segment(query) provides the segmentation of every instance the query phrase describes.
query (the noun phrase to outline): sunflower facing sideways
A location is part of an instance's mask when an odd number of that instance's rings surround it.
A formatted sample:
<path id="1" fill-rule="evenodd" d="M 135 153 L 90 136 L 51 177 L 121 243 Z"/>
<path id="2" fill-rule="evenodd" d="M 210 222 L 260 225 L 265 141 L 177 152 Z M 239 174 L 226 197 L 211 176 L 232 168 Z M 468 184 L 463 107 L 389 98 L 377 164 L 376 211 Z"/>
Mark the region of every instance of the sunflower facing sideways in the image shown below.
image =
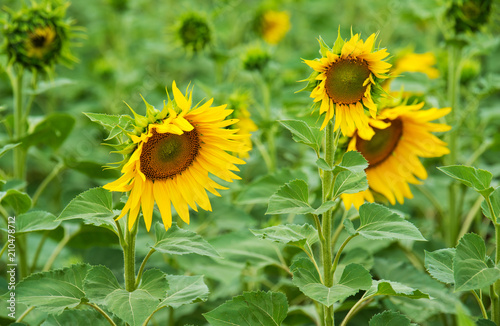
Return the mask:
<path id="1" fill-rule="evenodd" d="M 374 197 L 372 191 L 383 194 L 393 206 L 396 202 L 403 203 L 405 198 L 413 198 L 408 183 L 419 184 L 419 179 L 426 179 L 428 174 L 418 158 L 423 157 L 439 157 L 449 153 L 447 144 L 431 133 L 448 131 L 451 127 L 445 124 L 429 122 L 444 116 L 450 112 L 450 108 L 422 110 L 423 103 L 411 105 L 402 104 L 393 108 L 385 108 L 376 119 L 370 119 L 369 123 L 376 134 L 369 140 L 362 139 L 357 131 L 353 134 L 347 149 L 358 151 L 365 157 L 369 165 L 366 171 L 369 189 L 355 194 L 341 195 L 347 210 L 353 204 L 358 209 L 365 201 L 374 202 Z"/>
<path id="2" fill-rule="evenodd" d="M 131 153 L 121 171 L 123 175 L 115 181 L 107 184 L 103 187 L 111 191 L 126 192 L 130 191 L 128 199 L 118 219 L 128 214 L 128 226 L 130 230 L 135 223 L 141 208 L 147 230 L 151 227 L 154 202 L 158 207 L 166 230 L 172 225 L 171 204 L 184 222 L 189 223 L 189 206 L 197 212 L 197 205 L 206 210 L 212 210 L 206 190 L 219 197 L 218 189 L 227 189 L 211 179 L 209 173 L 229 182 L 240 178 L 231 171 L 239 171 L 235 164 L 246 164 L 242 160 L 226 152 L 245 153 L 249 149 L 239 140 L 246 135 L 236 135 L 238 129 L 227 129 L 226 127 L 236 123 L 237 119 L 225 120 L 233 111 L 226 109 L 226 105 L 211 107 L 213 98 L 201 105 L 192 107 L 192 91 L 183 95 L 174 81 L 172 87 L 175 102 L 168 99 L 161 112 L 146 102 L 147 110 L 147 117 L 138 115 L 133 111 L 135 118 L 134 132 L 129 134 L 131 143 L 125 151 Z"/>
<path id="3" fill-rule="evenodd" d="M 372 34 L 364 42 L 358 34 L 353 35 L 350 40 L 345 41 L 341 38 L 339 30 L 338 38 L 331 50 L 320 37 L 319 41 L 322 58 L 313 60 L 303 60 L 306 64 L 315 70 L 308 79 L 308 85 L 302 90 L 310 90 L 315 103 L 315 109 L 318 105 L 320 115 L 326 113 L 321 129 L 325 127 L 332 118 L 336 115 L 334 130 L 338 130 L 339 126 L 344 135 L 352 134 L 356 128 L 363 139 L 370 139 L 373 133 L 368 124 L 368 117 L 364 112 L 366 108 L 374 119 L 377 112 L 376 100 L 384 93 L 378 82 L 388 77 L 386 74 L 392 65 L 382 60 L 390 54 L 384 49 L 373 51 L 376 35 Z"/>

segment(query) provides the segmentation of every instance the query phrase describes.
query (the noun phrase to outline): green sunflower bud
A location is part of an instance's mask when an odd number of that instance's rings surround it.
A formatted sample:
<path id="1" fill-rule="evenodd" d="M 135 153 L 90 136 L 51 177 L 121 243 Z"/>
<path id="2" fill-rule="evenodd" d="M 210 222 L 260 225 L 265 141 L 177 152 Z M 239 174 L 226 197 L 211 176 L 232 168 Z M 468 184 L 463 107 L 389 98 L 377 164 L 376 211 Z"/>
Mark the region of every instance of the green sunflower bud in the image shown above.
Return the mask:
<path id="1" fill-rule="evenodd" d="M 263 71 L 268 64 L 271 58 L 270 53 L 265 50 L 259 47 L 251 48 L 244 54 L 244 56 L 242 60 L 243 66 L 245 70 L 253 71 L 257 70 L 258 71 Z"/>
<path id="2" fill-rule="evenodd" d="M 7 53 L 8 58 L 10 63 L 16 63 L 27 69 L 41 71 L 47 71 L 53 68 L 54 65 L 60 62 L 66 64 L 76 60 L 70 53 L 69 48 L 71 27 L 69 22 L 64 20 L 66 10 L 68 3 L 60 3 L 57 5 L 33 3 L 32 7 L 25 7 L 17 12 L 8 11 L 8 19 L 5 23 L 3 30 L 4 37 L 3 52 Z"/>
<path id="3" fill-rule="evenodd" d="M 468 31 L 473 32 L 477 32 L 482 25 L 486 24 L 489 18 L 491 10 L 492 2 L 491 0 L 454 0 L 447 12 L 447 15 L 453 23 L 454 29 L 457 34 L 463 33 Z"/>
<path id="4" fill-rule="evenodd" d="M 194 52 L 198 52 L 204 49 L 212 40 L 212 30 L 206 18 L 195 12 L 192 12 L 185 15 L 181 18 L 179 26 L 177 30 L 177 34 L 183 45 L 185 49 L 190 50 Z"/>

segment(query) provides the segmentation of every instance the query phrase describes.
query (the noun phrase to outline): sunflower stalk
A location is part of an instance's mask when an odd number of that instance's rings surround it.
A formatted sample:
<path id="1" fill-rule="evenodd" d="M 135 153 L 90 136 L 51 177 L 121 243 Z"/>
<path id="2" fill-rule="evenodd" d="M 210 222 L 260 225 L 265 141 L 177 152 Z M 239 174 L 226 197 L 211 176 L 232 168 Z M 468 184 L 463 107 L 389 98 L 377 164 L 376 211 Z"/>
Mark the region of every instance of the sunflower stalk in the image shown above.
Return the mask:
<path id="1" fill-rule="evenodd" d="M 451 42 L 448 47 L 448 101 L 451 108 L 451 111 L 448 117 L 451 125 L 456 127 L 447 134 L 450 153 L 445 160 L 448 165 L 452 165 L 457 164 L 457 157 L 458 145 L 456 125 L 457 119 L 457 114 L 459 107 L 459 98 L 461 58 L 461 47 Z M 445 217 L 444 230 L 445 238 L 449 246 L 455 246 L 457 241 L 459 221 L 457 221 L 458 204 L 456 200 L 458 191 L 458 185 L 456 182 L 452 182 L 449 187 L 449 214 Z"/>
<path id="2" fill-rule="evenodd" d="M 135 261 L 135 251 L 136 239 L 138 231 L 138 222 L 136 222 L 131 229 L 127 227 L 125 233 L 125 240 L 122 246 L 124 253 L 124 271 L 125 287 L 127 291 L 132 292 L 136 289 Z"/>
<path id="3" fill-rule="evenodd" d="M 16 142 L 19 142 L 25 134 L 25 118 L 23 106 L 23 80 L 24 70 L 21 66 L 18 71 L 13 80 L 11 80 L 12 84 L 14 99 L 14 137 Z M 19 146 L 14 149 L 14 160 L 13 164 L 15 178 L 19 179 L 24 181 L 26 177 L 25 160 L 25 149 Z"/>
<path id="4" fill-rule="evenodd" d="M 498 325 L 500 324 L 500 300 L 499 296 L 500 288 L 500 280 L 498 280 L 490 286 L 491 310 L 491 320 Z M 500 225 L 497 221 L 497 217 L 494 210 L 489 196 L 485 196 L 485 200 L 489 209 L 491 218 L 495 228 L 495 265 L 498 265 L 500 262 Z"/>
<path id="5" fill-rule="evenodd" d="M 324 213 L 322 216 L 322 221 L 321 232 L 318 232 L 321 240 L 322 261 L 323 267 L 323 279 L 325 287 L 329 287 L 333 286 L 333 282 L 332 263 L 333 259 L 332 250 L 332 236 L 331 236 L 334 211 L 334 207 Z M 333 166 L 335 154 L 335 135 L 333 129 L 333 124 L 331 121 L 327 124 L 326 131 L 325 156 L 325 161 L 329 166 Z M 324 203 L 330 200 L 328 195 L 332 186 L 333 176 L 333 171 L 322 170 L 320 174 L 322 175 L 322 202 Z M 323 325 L 328 326 L 334 326 L 334 314 L 333 305 L 329 307 L 325 306 L 323 308 L 324 316 Z"/>

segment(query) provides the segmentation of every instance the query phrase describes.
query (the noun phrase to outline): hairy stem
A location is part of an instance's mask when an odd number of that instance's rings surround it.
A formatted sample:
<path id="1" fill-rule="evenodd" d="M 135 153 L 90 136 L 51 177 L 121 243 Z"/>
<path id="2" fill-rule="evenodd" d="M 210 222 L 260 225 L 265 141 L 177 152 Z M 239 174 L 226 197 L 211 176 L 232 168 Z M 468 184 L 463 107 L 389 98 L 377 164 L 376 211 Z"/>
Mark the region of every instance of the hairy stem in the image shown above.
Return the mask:
<path id="1" fill-rule="evenodd" d="M 23 75 L 24 71 L 23 68 L 20 68 L 14 80 L 12 87 L 13 87 L 14 103 L 14 138 L 17 143 L 22 139 L 25 134 L 25 124 L 23 104 Z M 14 171 L 14 177 L 20 180 L 24 181 L 26 178 L 26 169 L 25 154 L 26 152 L 24 148 L 18 145 L 14 150 L 14 160 L 13 165 Z"/>
<path id="2" fill-rule="evenodd" d="M 321 243 L 324 285 L 330 288 L 333 284 L 332 263 L 332 238 L 331 234 L 332 228 L 333 208 L 324 213 L 322 217 L 322 232 L 323 238 Z M 333 166 L 334 162 L 335 149 L 333 125 L 331 121 L 327 124 L 326 131 L 325 158 L 326 163 L 330 166 Z M 324 170 L 322 174 L 322 203 L 326 202 L 330 200 L 329 195 L 331 187 L 332 189 L 333 172 L 331 171 Z M 325 326 L 334 326 L 334 314 L 333 305 L 329 307 L 324 306 L 324 322 Z"/>
<path id="3" fill-rule="evenodd" d="M 471 292 L 473 292 L 472 293 L 476 299 L 481 310 L 482 315 L 484 319 L 488 319 L 487 313 L 483 303 L 481 299 L 473 289 Z"/>
<path id="4" fill-rule="evenodd" d="M 138 287 L 141 280 L 142 275 L 146 264 L 151 255 L 156 251 L 154 248 L 151 248 L 151 249 L 146 256 L 141 264 L 139 271 L 136 278 L 135 284 L 135 288 L 137 288 Z"/>
<path id="5" fill-rule="evenodd" d="M 125 232 L 125 242 L 123 247 L 124 253 L 124 272 L 125 286 L 127 291 L 132 292 L 136 289 L 135 264 L 135 248 L 136 238 L 138 230 L 138 222 L 135 222 L 131 230 L 128 227 Z"/>
<path id="6" fill-rule="evenodd" d="M 93 308 L 97 311 L 102 315 L 103 315 L 106 320 L 113 326 L 117 326 L 107 313 L 104 311 L 98 306 L 94 304 L 90 303 L 84 303 L 84 304 L 89 306 Z"/>
<path id="7" fill-rule="evenodd" d="M 332 279 L 337 267 L 341 254 L 348 243 L 350 241 L 360 233 L 355 233 L 357 234 L 352 235 L 347 238 L 346 238 L 337 252 L 332 267 L 331 273 Z"/>

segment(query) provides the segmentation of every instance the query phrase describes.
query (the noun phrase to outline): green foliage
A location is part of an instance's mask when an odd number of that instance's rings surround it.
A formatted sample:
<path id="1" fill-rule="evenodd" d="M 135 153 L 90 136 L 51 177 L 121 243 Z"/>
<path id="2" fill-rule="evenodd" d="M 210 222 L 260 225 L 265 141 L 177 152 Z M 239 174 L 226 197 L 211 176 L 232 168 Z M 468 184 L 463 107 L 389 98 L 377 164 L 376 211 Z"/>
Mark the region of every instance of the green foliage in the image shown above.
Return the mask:
<path id="1" fill-rule="evenodd" d="M 303 249 L 307 248 L 311 248 L 313 244 L 319 240 L 318 237 L 317 230 L 309 224 L 300 225 L 290 224 L 285 225 L 281 225 L 270 227 L 264 229 L 258 230 L 250 230 L 253 234 L 262 239 L 265 239 L 280 243 L 293 245 Z"/>
<path id="2" fill-rule="evenodd" d="M 0 202 L 3 206 L 10 207 L 14 212 L 17 215 L 27 212 L 32 206 L 32 201 L 29 195 L 25 193 L 15 189 L 10 189 L 4 192 L 2 190 L 0 193 Z"/>
<path id="3" fill-rule="evenodd" d="M 355 294 L 360 290 L 368 290 L 372 284 L 372 279 L 370 273 L 362 266 L 358 264 L 350 264 L 346 266 L 339 280 L 333 286 L 329 287 L 322 284 L 318 272 L 310 261 L 306 259 L 299 259 L 292 264 L 291 269 L 293 276 L 293 282 L 308 297 L 329 307 L 335 303 Z"/>
<path id="4" fill-rule="evenodd" d="M 430 275 L 437 280 L 445 283 L 452 284 L 454 283 L 453 262 L 456 252 L 455 248 L 448 248 L 446 249 L 441 249 L 431 252 L 425 251 L 425 266 Z"/>
<path id="5" fill-rule="evenodd" d="M 318 156 L 320 151 L 323 136 L 323 132 L 317 127 L 313 127 L 309 126 L 306 122 L 299 120 L 281 120 L 280 123 L 286 128 L 292 132 L 293 140 L 299 143 L 305 144 L 314 149 Z"/>
<path id="6" fill-rule="evenodd" d="M 426 299 L 430 299 L 429 295 L 418 290 L 397 282 L 384 280 L 375 280 L 372 285 L 370 289 L 365 293 L 364 297 L 377 296 L 395 296 L 408 298 L 413 299 L 420 299 L 424 298 Z"/>
<path id="7" fill-rule="evenodd" d="M 19 234 L 37 231 L 46 230 L 52 230 L 56 228 L 60 225 L 60 221 L 56 221 L 56 217 L 52 214 L 48 212 L 42 211 L 32 211 L 19 215 L 16 219 L 16 233 Z"/>
<path id="8" fill-rule="evenodd" d="M 199 301 L 207 301 L 209 290 L 203 279 L 203 276 L 168 275 L 166 277 L 170 288 L 167 291 L 166 296 L 162 301 L 158 307 L 165 306 L 175 308 L 179 308 L 180 306 L 190 304 Z"/>
<path id="9" fill-rule="evenodd" d="M 479 235 L 473 234 L 465 234 L 460 240 L 456 248 L 456 253 L 453 262 L 453 268 L 455 284 L 455 291 L 464 291 L 484 288 L 492 284 L 498 279 L 500 279 L 500 269 L 492 264 L 488 257 L 486 255 L 486 249 L 484 241 Z"/>
<path id="10" fill-rule="evenodd" d="M 63 221 L 67 220 L 80 219 L 86 224 L 106 227 L 117 232 L 116 226 L 114 220 L 112 219 L 120 213 L 113 210 L 112 196 L 110 192 L 102 188 L 93 188 L 82 193 L 76 197 L 68 204 L 57 218 L 58 221 Z"/>
<path id="11" fill-rule="evenodd" d="M 200 255 L 212 257 L 220 257 L 219 253 L 207 242 L 200 236 L 194 232 L 182 229 L 175 225 L 174 225 L 166 231 L 163 225 L 158 222 L 155 226 L 156 243 L 152 247 L 157 251 L 164 254 L 177 255 L 181 255 L 194 253 Z"/>
<path id="12" fill-rule="evenodd" d="M 355 151 L 347 151 L 344 155 L 340 164 L 333 169 L 334 175 L 333 198 L 336 198 L 342 194 L 351 194 L 366 190 L 368 186 L 366 175 L 364 171 L 367 167 L 368 163 L 360 153 Z"/>
<path id="13" fill-rule="evenodd" d="M 33 274 L 19 282 L 16 286 L 16 298 L 19 302 L 30 306 L 34 306 L 44 312 L 55 314 L 60 314 L 67 308 L 73 308 L 79 305 L 85 297 L 85 293 L 83 289 L 83 282 L 90 268 L 89 264 L 79 264 L 66 268 Z"/>
<path id="14" fill-rule="evenodd" d="M 64 325 L 81 326 L 88 326 L 90 321 L 92 321 L 92 325 L 101 326 L 109 325 L 109 322 L 99 313 L 95 310 L 90 308 L 86 310 L 66 310 L 59 315 L 49 315 L 47 319 L 40 326 L 60 326 Z"/>
<path id="15" fill-rule="evenodd" d="M 410 319 L 403 315 L 397 312 L 391 311 L 384 311 L 383 313 L 377 314 L 373 316 L 369 323 L 369 326 L 408 326 L 412 325 Z"/>
<path id="16" fill-rule="evenodd" d="M 484 201 L 481 205 L 482 211 L 485 216 L 498 223 L 498 219 L 500 216 L 500 187 L 498 187 L 489 195 L 489 199 L 491 203 L 491 208 L 491 210 L 486 201 Z M 492 208 L 493 211 L 493 215 L 495 216 L 492 216 L 491 211 Z"/>
<path id="17" fill-rule="evenodd" d="M 287 315 L 288 307 L 286 296 L 282 293 L 270 292 L 262 292 L 246 292 L 239 296 L 234 297 L 230 300 L 210 312 L 203 314 L 211 326 L 241 325 L 239 326 L 253 326 L 257 324 L 268 325 L 280 325 Z"/>
<path id="18" fill-rule="evenodd" d="M 54 150 L 58 149 L 68 137 L 75 123 L 75 118 L 70 115 L 62 113 L 55 113 L 46 117 L 40 122 L 35 125 L 34 130 L 27 135 L 22 141 L 22 146 L 26 148 L 31 146 L 40 145 L 48 145 Z"/>
<path id="19" fill-rule="evenodd" d="M 494 188 L 490 186 L 492 178 L 492 174 L 488 171 L 467 166 L 451 166 L 439 167 L 440 170 L 451 177 L 461 182 L 467 186 L 472 188 L 483 196 L 487 197 L 493 192 Z"/>
<path id="20" fill-rule="evenodd" d="M 346 226 L 346 230 L 352 234 L 358 233 L 362 236 L 368 239 L 393 239 L 410 240 L 425 241 L 425 239 L 417 228 L 411 223 L 402 218 L 401 216 L 385 207 L 378 204 L 370 203 L 365 203 L 359 208 L 360 220 L 359 228 L 355 229 L 350 220 L 346 219 L 344 222 Z"/>

